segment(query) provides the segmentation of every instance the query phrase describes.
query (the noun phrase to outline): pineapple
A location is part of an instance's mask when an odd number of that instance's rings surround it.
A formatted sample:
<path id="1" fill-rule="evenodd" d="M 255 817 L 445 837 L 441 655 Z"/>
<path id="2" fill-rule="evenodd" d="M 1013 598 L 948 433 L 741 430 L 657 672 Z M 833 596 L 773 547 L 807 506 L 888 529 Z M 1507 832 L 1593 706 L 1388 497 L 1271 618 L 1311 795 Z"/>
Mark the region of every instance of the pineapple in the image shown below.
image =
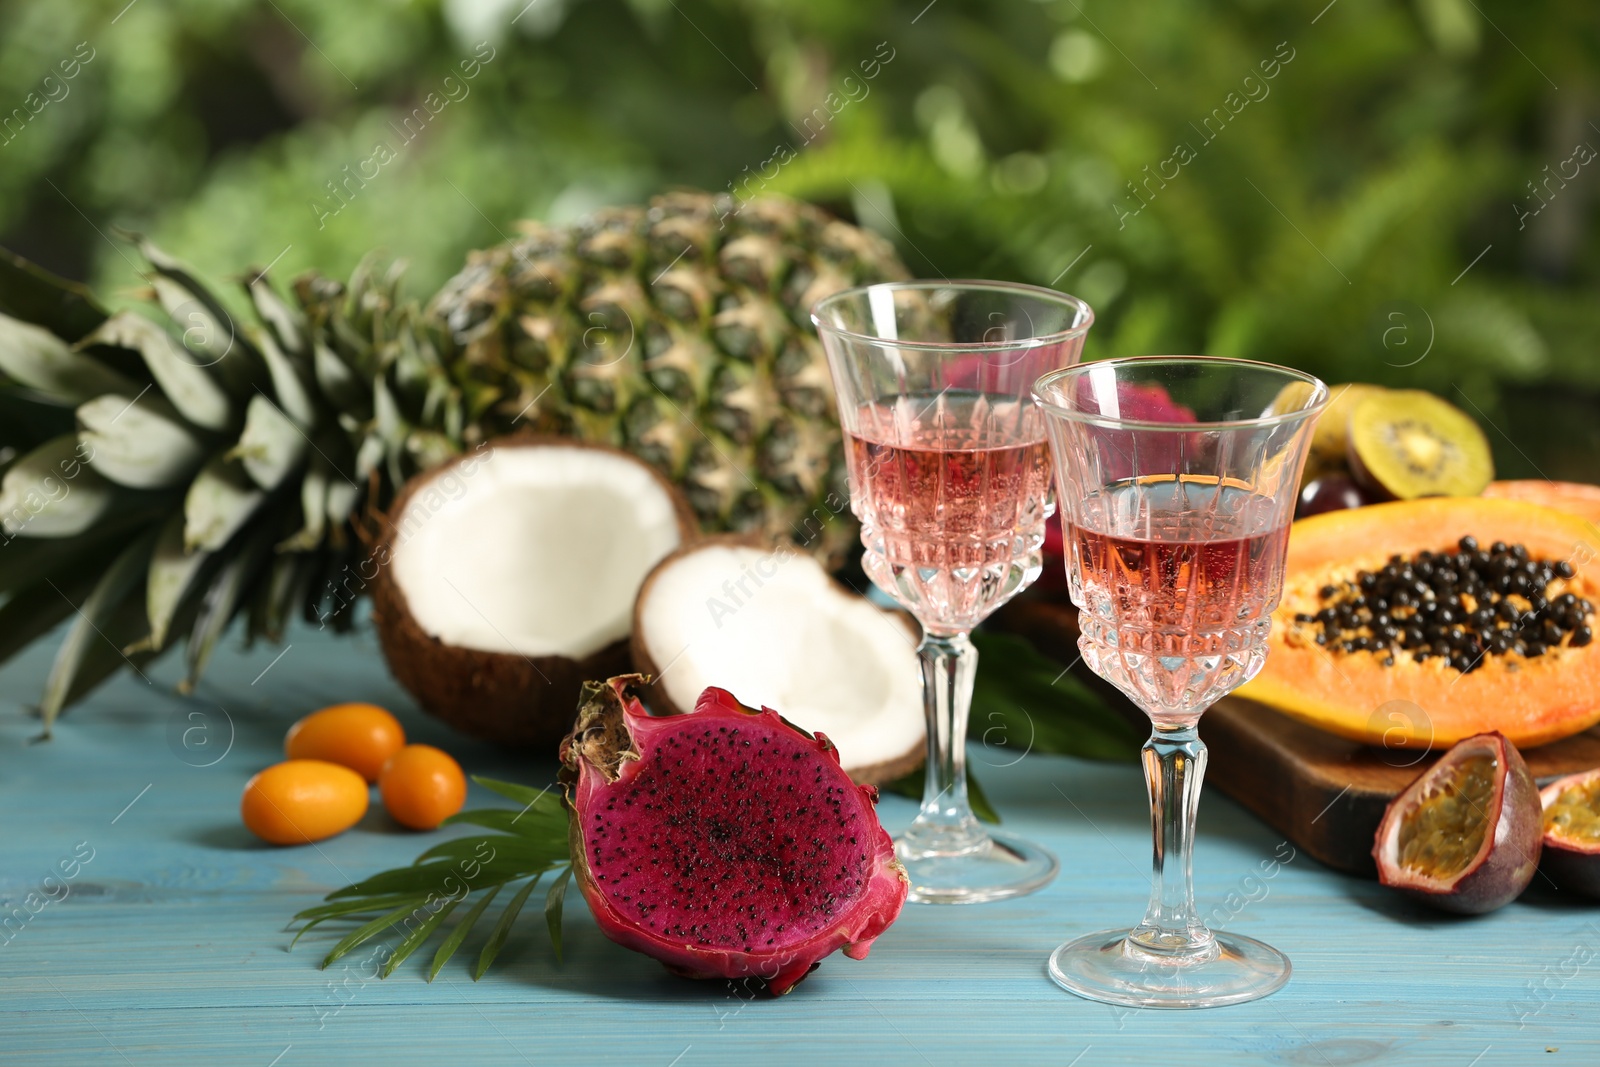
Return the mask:
<path id="1" fill-rule="evenodd" d="M 787 535 L 828 556 L 852 540 L 829 372 L 806 313 L 818 298 L 851 285 L 906 276 L 888 243 L 801 203 L 766 197 L 735 207 L 727 196 L 674 191 L 641 208 L 608 209 L 569 229 L 526 223 L 512 242 L 470 255 L 465 268 L 423 307 L 399 297 L 400 272 L 366 260 L 346 284 L 313 274 L 296 280 L 287 298 L 259 271 L 242 280 L 255 317 L 239 321 L 179 263 L 141 239 L 157 315 L 103 312 L 85 292 L 9 256 L 0 261 L 0 560 L 0 660 L 70 617 L 40 708 L 46 734 L 59 711 L 126 664 L 136 668 L 186 636 L 186 687 L 193 687 L 228 623 L 244 614 L 247 638 L 277 639 L 295 612 L 342 629 L 370 575 L 362 540 L 396 489 L 411 475 L 495 435 L 525 429 L 623 446 L 681 484 L 707 530 L 754 530 Z"/>

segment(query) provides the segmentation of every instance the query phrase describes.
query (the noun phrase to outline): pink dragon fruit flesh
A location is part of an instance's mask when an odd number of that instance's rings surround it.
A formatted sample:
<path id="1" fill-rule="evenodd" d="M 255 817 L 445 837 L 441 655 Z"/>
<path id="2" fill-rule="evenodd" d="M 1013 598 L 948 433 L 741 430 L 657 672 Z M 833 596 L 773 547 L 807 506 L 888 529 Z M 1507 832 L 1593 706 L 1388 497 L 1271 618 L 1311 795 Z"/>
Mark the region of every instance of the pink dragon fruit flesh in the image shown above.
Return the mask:
<path id="1" fill-rule="evenodd" d="M 573 733 L 560 746 L 575 878 L 604 935 L 690 978 L 757 979 L 775 996 L 788 991 L 837 948 L 858 960 L 897 917 L 907 897 L 908 880 L 876 815 L 877 790 L 850 782 L 830 741 L 797 728 L 770 709 L 751 710 L 722 689 L 706 688 L 692 712 L 659 718 L 648 715 L 634 692 L 644 678 L 630 674 L 587 685 Z"/>

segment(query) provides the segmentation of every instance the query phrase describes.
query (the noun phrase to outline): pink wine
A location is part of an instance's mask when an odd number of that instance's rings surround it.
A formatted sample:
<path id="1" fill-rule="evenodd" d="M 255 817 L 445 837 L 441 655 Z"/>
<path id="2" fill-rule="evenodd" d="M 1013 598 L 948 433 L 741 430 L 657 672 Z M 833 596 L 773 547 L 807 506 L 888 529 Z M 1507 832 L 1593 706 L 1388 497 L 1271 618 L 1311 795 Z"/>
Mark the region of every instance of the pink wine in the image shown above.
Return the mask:
<path id="1" fill-rule="evenodd" d="M 1201 482 L 1168 480 L 1113 488 L 1084 500 L 1071 530 L 1072 547 L 1089 607 L 1116 620 L 1119 628 L 1134 627 L 1174 633 L 1227 629 L 1268 614 L 1280 598 L 1288 526 L 1272 522 L 1280 509 L 1273 500 L 1241 490 Z"/>
<path id="2" fill-rule="evenodd" d="M 1288 533 L 1287 518 L 1273 499 L 1209 481 L 1165 478 L 1112 487 L 1081 501 L 1066 534 L 1073 599 L 1082 610 L 1080 647 L 1092 669 L 1124 690 L 1156 717 L 1197 712 L 1259 671 L 1272 610 L 1280 599 Z"/>
<path id="3" fill-rule="evenodd" d="M 933 397 L 903 397 L 857 409 L 855 426 L 846 433 L 852 509 L 861 521 L 865 569 L 876 585 L 912 610 L 927 627 L 940 632 L 966 631 L 1039 576 L 1045 520 L 1051 512 L 1049 451 L 1036 410 L 1030 405 L 976 394 L 943 394 Z"/>

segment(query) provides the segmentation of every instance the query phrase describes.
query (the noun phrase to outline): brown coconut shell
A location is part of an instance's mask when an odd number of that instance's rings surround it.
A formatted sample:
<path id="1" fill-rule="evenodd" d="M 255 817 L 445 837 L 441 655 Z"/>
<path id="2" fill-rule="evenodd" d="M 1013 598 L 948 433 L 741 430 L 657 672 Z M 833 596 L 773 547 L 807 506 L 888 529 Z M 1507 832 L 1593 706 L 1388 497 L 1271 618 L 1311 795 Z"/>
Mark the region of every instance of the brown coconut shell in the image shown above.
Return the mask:
<path id="1" fill-rule="evenodd" d="M 650 708 L 657 714 L 677 715 L 693 709 L 677 706 L 660 680 L 663 669 L 651 654 L 642 637 L 641 608 L 660 574 L 674 563 L 695 551 L 710 547 L 746 547 L 775 551 L 786 546 L 798 553 L 805 553 L 804 549 L 790 542 L 757 534 L 729 533 L 708 536 L 684 544 L 661 559 L 645 577 L 635 601 L 632 629 L 629 641 L 633 670 L 651 680 L 644 688 Z M 926 745 L 920 741 L 912 750 L 886 760 L 850 771 L 850 776 L 857 784 L 880 785 L 893 781 L 920 768 L 925 763 Z M 920 639 L 922 633 L 917 623 L 905 613 L 880 609 L 898 624 L 905 626 L 914 639 Z M 831 576 L 830 580 L 840 592 L 857 598 L 861 595 Z"/>
<path id="2" fill-rule="evenodd" d="M 493 439 L 480 448 L 409 479 L 384 516 L 378 517 L 369 552 L 378 565 L 371 586 L 374 605 L 373 618 L 381 649 L 393 675 L 426 711 L 466 734 L 509 746 L 530 747 L 554 753 L 563 737 L 571 730 L 583 681 L 603 679 L 629 671 L 628 639 L 621 639 L 580 660 L 562 656 L 526 656 L 451 646 L 422 630 L 388 565 L 406 508 L 441 475 L 464 464 L 477 462 L 485 450 L 558 446 L 608 452 L 644 467 L 672 501 L 682 543 L 691 543 L 700 533 L 693 510 L 681 490 L 643 460 L 617 448 L 548 435 L 520 434 Z"/>

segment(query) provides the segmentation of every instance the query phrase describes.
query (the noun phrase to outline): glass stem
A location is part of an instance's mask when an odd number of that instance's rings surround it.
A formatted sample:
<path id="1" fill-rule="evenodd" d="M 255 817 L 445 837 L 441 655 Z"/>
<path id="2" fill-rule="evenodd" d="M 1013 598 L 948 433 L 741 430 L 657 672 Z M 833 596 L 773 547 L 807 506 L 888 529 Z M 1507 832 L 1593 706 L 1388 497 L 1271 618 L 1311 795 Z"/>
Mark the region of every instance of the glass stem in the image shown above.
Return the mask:
<path id="1" fill-rule="evenodd" d="M 918 649 L 923 682 L 927 729 L 927 754 L 923 800 L 919 814 L 902 839 L 902 848 L 913 853 L 962 853 L 982 847 L 987 838 L 971 810 L 967 790 L 965 763 L 965 740 L 978 654 L 966 633 L 946 634 L 926 633 Z"/>
<path id="2" fill-rule="evenodd" d="M 1212 935 L 1194 911 L 1192 879 L 1192 849 L 1199 800 L 1208 751 L 1198 735 L 1195 721 L 1157 725 L 1141 751 L 1150 801 L 1153 838 L 1152 889 L 1147 915 L 1129 937 L 1140 947 L 1163 956 L 1214 956 L 1218 950 Z"/>

